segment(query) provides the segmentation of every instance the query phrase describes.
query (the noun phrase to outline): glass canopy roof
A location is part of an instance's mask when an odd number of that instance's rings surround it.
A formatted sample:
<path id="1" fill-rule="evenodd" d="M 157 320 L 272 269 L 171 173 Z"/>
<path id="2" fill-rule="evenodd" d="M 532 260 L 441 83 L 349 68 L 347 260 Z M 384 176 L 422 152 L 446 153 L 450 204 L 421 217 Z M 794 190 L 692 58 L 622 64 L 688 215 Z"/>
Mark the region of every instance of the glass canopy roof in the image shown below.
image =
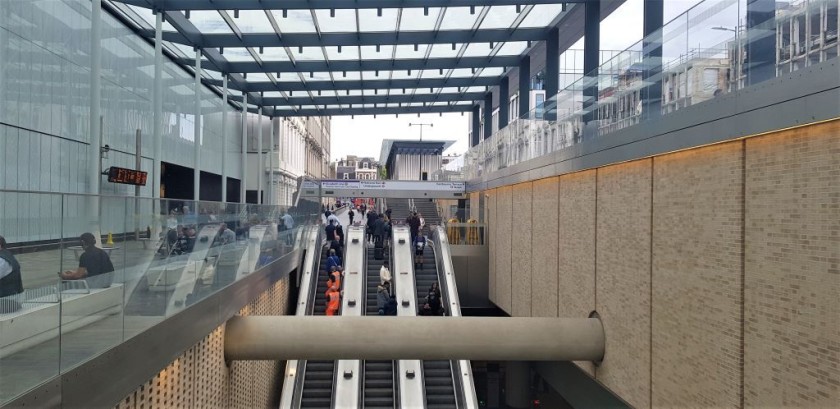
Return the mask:
<path id="1" fill-rule="evenodd" d="M 165 48 L 187 68 L 194 64 L 195 48 L 200 48 L 203 56 L 202 69 L 205 83 L 221 92 L 221 76 L 227 73 L 233 96 L 247 91 L 249 104 L 275 109 L 276 114 L 297 111 L 327 115 L 373 113 L 403 109 L 411 113 L 426 109 L 430 112 L 461 112 L 469 110 L 489 88 L 500 83 L 502 75 L 537 43 L 545 39 L 549 30 L 560 22 L 566 10 L 565 5 L 545 0 L 372 1 L 365 0 L 343 3 L 339 0 L 306 1 L 238 0 L 109 0 L 134 26 L 139 33 L 153 38 L 155 21 L 151 8 L 162 9 L 164 14 L 163 36 Z M 280 5 L 290 9 L 260 9 Z M 392 7 L 405 4 L 410 7 Z"/>

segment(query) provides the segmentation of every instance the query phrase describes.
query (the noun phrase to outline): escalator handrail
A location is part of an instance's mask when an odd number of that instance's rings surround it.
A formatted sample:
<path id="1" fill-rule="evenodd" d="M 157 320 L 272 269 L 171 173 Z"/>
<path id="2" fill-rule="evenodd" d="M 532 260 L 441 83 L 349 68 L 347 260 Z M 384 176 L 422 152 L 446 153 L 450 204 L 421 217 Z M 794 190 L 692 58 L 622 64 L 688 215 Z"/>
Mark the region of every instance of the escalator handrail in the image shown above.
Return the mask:
<path id="1" fill-rule="evenodd" d="M 315 232 L 310 230 L 306 236 L 308 240 L 314 234 L 315 238 L 310 248 L 306 250 L 307 256 L 311 254 L 311 262 L 312 266 L 308 269 L 309 279 L 305 282 L 301 280 L 298 300 L 304 297 L 304 304 L 296 311 L 296 315 L 312 315 L 315 303 L 314 299 L 317 292 L 317 278 L 320 266 L 321 252 L 323 248 L 323 231 L 318 224 L 307 227 Z M 300 407 L 302 396 L 303 382 L 305 375 L 306 361 L 299 360 L 287 361 L 284 376 L 284 381 L 281 395 L 280 408 Z M 307 270 L 307 262 L 304 258 L 302 272 Z M 290 383 L 285 381 L 294 376 L 294 382 Z"/>
<path id="2" fill-rule="evenodd" d="M 457 288 L 448 240 L 445 229 L 441 226 L 432 226 L 432 245 L 434 249 L 439 284 L 442 288 L 442 294 L 446 294 L 446 298 L 450 316 L 457 317 L 462 316 Z M 460 392 L 457 401 L 459 403 L 458 407 L 464 409 L 474 409 L 479 408 L 471 365 L 468 360 L 458 360 L 456 369 L 458 376 L 455 375 L 456 370 L 453 370 L 453 379 L 456 390 Z"/>

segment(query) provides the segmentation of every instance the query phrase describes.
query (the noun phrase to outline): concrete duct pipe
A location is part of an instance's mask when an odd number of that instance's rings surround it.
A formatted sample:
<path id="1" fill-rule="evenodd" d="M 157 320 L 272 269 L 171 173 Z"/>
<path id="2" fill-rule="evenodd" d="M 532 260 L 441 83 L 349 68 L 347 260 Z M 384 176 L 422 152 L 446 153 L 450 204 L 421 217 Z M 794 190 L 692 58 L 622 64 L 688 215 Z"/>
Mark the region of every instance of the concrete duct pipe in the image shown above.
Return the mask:
<path id="1" fill-rule="evenodd" d="M 551 361 L 600 361 L 604 356 L 605 336 L 602 324 L 598 318 L 517 318 L 481 317 L 379 317 L 261 316 L 245 316 L 229 319 L 225 331 L 225 356 L 227 360 L 339 360 L 344 359 L 389 360 L 413 359 L 426 360 Z"/>

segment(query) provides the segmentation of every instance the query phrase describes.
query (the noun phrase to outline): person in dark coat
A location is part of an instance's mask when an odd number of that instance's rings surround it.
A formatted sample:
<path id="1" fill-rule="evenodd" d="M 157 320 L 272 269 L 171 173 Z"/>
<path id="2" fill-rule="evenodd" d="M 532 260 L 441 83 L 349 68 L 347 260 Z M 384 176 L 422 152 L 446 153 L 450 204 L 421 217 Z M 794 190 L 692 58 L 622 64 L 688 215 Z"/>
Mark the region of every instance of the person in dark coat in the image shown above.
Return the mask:
<path id="1" fill-rule="evenodd" d="M 21 266 L 12 253 L 8 250 L 6 241 L 4 237 L 0 235 L 0 314 L 14 312 L 20 310 L 21 304 L 11 296 L 19 294 L 23 292 L 21 270 Z M 7 299 L 3 298 L 10 297 Z"/>
<path id="2" fill-rule="evenodd" d="M 331 241 L 336 239 L 335 235 L 336 227 L 333 221 L 329 221 L 329 224 L 325 227 L 326 239 L 326 240 Z"/>
<path id="3" fill-rule="evenodd" d="M 386 281 L 377 287 L 377 303 L 378 315 L 382 316 L 386 315 L 386 311 L 391 300 L 390 287 L 390 282 Z"/>
<path id="4" fill-rule="evenodd" d="M 384 220 L 384 215 L 380 215 L 376 220 L 373 227 L 374 241 L 376 243 L 382 243 L 385 238 L 387 233 L 387 229 L 386 224 Z"/>
<path id="5" fill-rule="evenodd" d="M 374 210 L 370 210 L 367 214 L 367 227 L 366 231 L 367 235 L 367 239 L 370 243 L 373 239 L 374 235 L 374 229 L 375 223 L 378 218 L 376 213 Z"/>

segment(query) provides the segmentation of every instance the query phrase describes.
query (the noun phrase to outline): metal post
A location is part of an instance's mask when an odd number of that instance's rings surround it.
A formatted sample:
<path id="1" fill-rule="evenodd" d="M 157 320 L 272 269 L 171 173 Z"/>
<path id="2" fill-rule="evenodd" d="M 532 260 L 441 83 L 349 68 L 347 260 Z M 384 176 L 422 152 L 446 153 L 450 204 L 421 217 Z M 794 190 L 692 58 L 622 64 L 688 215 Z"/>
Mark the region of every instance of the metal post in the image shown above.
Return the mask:
<path id="1" fill-rule="evenodd" d="M 90 146 L 89 180 L 91 197 L 91 202 L 89 206 L 91 226 L 90 232 L 94 234 L 99 242 L 99 227 L 100 203 L 98 195 L 100 194 L 101 172 L 102 125 L 101 108 L 101 12 L 102 0 L 92 0 L 90 53 L 91 65 L 90 108 L 89 114 Z"/>
<path id="2" fill-rule="evenodd" d="M 642 115 L 645 120 L 661 116 L 662 80 L 662 47 L 663 37 L 662 28 L 664 21 L 664 2 L 660 0 L 644 0 L 643 21 L 643 52 L 644 66 L 643 79 L 644 83 L 649 84 L 643 92 L 643 106 Z"/>
<path id="3" fill-rule="evenodd" d="M 201 52 L 200 48 L 196 48 L 195 53 L 195 81 L 194 85 L 195 99 L 194 137 L 194 199 L 196 202 L 194 211 L 197 215 L 199 211 L 198 201 L 202 198 L 200 198 L 201 140 L 202 129 L 201 94 Z"/>
<path id="4" fill-rule="evenodd" d="M 526 56 L 521 59 L 519 67 L 519 117 L 521 118 L 529 113 L 530 109 L 530 97 L 531 75 L 531 67 L 530 56 Z"/>
<path id="5" fill-rule="evenodd" d="M 274 159 L 275 153 L 274 149 L 275 145 L 275 133 L 274 118 L 269 116 L 270 135 L 269 150 L 269 162 L 268 169 L 269 167 L 268 178 L 268 199 L 267 204 L 272 205 L 274 204 Z"/>
<path id="6" fill-rule="evenodd" d="M 509 122 L 509 107 L 510 105 L 509 78 L 510 77 L 506 76 L 501 79 L 499 94 L 499 104 L 498 125 L 498 129 L 500 130 L 507 126 Z"/>
<path id="7" fill-rule="evenodd" d="M 559 58 L 560 54 L 559 47 L 559 29 L 555 28 L 549 31 L 546 41 L 546 61 L 544 75 L 545 101 L 543 109 L 545 121 L 555 121 L 557 118 L 556 109 L 557 101 L 557 95 L 559 91 Z"/>
<path id="8" fill-rule="evenodd" d="M 222 147 L 221 170 L 222 185 L 221 188 L 221 202 L 227 202 L 227 153 L 228 153 L 226 136 L 228 108 L 228 78 L 227 74 L 223 73 L 223 100 L 221 124 L 222 132 Z"/>
<path id="9" fill-rule="evenodd" d="M 474 105 L 472 111 L 472 122 L 471 143 L 471 147 L 477 146 L 482 139 L 482 137 L 480 134 L 481 110 L 480 105 Z"/>
<path id="10" fill-rule="evenodd" d="M 241 144 L 241 173 L 240 196 L 240 203 L 246 203 L 246 184 L 247 176 L 246 178 L 247 170 L 247 114 L 248 110 L 247 105 L 247 92 L 243 91 L 242 125 Z"/>
<path id="11" fill-rule="evenodd" d="M 140 198 L 140 186 L 135 184 L 135 207 L 134 211 L 135 217 L 134 216 L 135 224 L 135 240 L 140 238 L 139 214 L 140 214 L 139 208 L 140 204 L 139 196 Z M 135 158 L 135 170 L 141 171 L 141 163 L 142 159 L 141 155 L 142 145 L 142 140 L 141 129 L 137 128 L 135 138 L 136 139 Z"/>
<path id="12" fill-rule="evenodd" d="M 597 82 L 600 50 L 600 2 L 589 2 L 584 4 L 585 13 L 584 22 L 584 75 L 589 78 L 584 79 L 583 101 L 584 111 L 593 109 L 598 97 L 598 86 Z M 595 119 L 595 112 L 590 112 L 585 114 L 584 121 L 589 122 Z"/>
<path id="13" fill-rule="evenodd" d="M 775 18 L 776 0 L 747 0 L 746 62 L 746 77 L 745 86 L 753 85 L 775 77 L 775 53 L 776 29 Z"/>
<path id="14" fill-rule="evenodd" d="M 263 185 L 263 174 L 265 170 L 263 159 L 263 131 L 262 126 L 263 112 L 262 107 L 258 107 L 257 130 L 257 198 L 256 200 L 259 205 L 263 203 L 262 197 Z"/>
<path id="15" fill-rule="evenodd" d="M 493 105 L 492 107 L 493 97 L 492 92 L 488 92 L 485 96 L 484 105 L 484 139 L 489 139 L 492 135 L 492 117 Z"/>
<path id="16" fill-rule="evenodd" d="M 162 81 L 162 67 L 163 63 L 162 42 L 162 30 L 163 16 L 162 12 L 156 11 L 155 34 L 155 41 L 154 45 L 155 51 L 154 64 L 153 103 L 153 150 L 154 162 L 152 171 L 153 181 L 153 198 L 161 198 L 161 184 L 162 176 L 161 172 L 162 158 L 162 128 L 163 124 Z"/>

